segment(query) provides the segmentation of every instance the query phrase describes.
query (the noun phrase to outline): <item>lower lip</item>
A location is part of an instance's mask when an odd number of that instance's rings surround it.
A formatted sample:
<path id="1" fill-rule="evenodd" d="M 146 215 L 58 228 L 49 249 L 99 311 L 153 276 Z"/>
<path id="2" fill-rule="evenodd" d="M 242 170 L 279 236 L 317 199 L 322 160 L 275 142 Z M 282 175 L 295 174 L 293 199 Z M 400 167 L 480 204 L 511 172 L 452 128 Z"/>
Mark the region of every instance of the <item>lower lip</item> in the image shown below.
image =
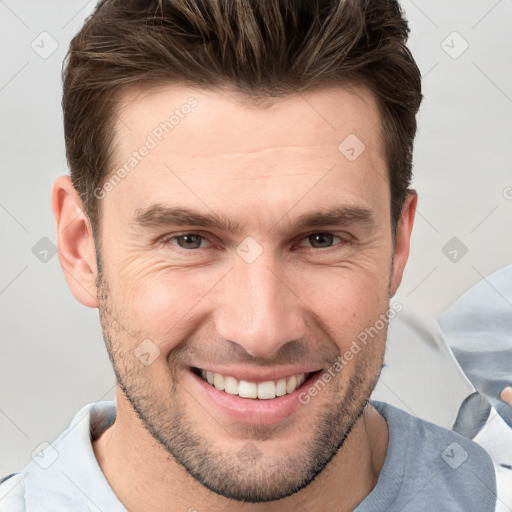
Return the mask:
<path id="1" fill-rule="evenodd" d="M 189 368 L 186 373 L 192 377 L 193 386 L 201 391 L 207 398 L 222 414 L 239 423 L 252 424 L 272 424 L 280 422 L 291 415 L 305 404 L 300 402 L 299 397 L 319 375 L 320 371 L 312 373 L 304 382 L 301 386 L 291 393 L 272 399 L 259 399 L 243 398 L 236 395 L 232 395 L 217 389 L 197 375 Z"/>

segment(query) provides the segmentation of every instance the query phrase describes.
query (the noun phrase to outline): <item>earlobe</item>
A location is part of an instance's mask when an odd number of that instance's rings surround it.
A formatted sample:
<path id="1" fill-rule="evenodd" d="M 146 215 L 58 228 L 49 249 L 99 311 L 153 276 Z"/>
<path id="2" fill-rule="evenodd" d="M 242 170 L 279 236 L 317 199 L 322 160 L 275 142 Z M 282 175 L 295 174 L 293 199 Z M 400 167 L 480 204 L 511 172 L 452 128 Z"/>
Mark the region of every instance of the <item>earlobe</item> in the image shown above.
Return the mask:
<path id="1" fill-rule="evenodd" d="M 395 294 L 401 282 L 404 270 L 409 254 L 411 234 L 414 222 L 418 197 L 416 191 L 410 190 L 403 206 L 401 216 L 397 227 L 396 240 L 394 251 L 393 265 L 390 286 L 390 297 Z"/>
<path id="2" fill-rule="evenodd" d="M 77 192 L 73 186 L 69 176 L 60 176 L 54 181 L 52 189 L 52 208 L 56 224 L 59 260 L 69 287 L 75 298 L 88 307 L 97 307 L 96 279 L 97 275 L 95 246 L 91 226 L 88 218 L 84 211 L 82 202 Z"/>

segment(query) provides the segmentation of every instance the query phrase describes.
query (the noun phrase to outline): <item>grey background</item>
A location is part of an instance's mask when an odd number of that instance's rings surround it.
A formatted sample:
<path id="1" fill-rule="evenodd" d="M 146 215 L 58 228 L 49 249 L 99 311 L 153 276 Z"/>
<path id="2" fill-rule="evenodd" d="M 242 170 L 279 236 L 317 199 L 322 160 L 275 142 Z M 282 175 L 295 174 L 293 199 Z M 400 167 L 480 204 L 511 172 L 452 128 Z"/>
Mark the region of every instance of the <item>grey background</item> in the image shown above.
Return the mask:
<path id="1" fill-rule="evenodd" d="M 55 231 L 50 204 L 50 191 L 53 178 L 68 172 L 65 159 L 61 110 L 61 64 L 71 37 L 75 34 L 96 3 L 71 0 L 0 0 L 0 123 L 1 165 L 0 209 L 1 242 L 0 305 L 1 325 L 0 376 L 0 476 L 23 468 L 42 441 L 51 442 L 68 424 L 73 415 L 88 402 L 114 398 L 114 381 L 101 334 L 97 312 L 76 302 L 68 289 L 50 242 L 55 242 Z M 416 144 L 414 185 L 420 197 L 410 259 L 399 294 L 426 314 L 435 316 L 475 283 L 511 261 L 512 175 L 510 171 L 510 148 L 512 116 L 511 34 L 512 8 L 511 0 L 430 0 L 403 1 L 412 31 L 410 45 L 422 72 L 425 98 L 419 118 L 419 131 Z M 457 262 L 453 260 L 453 249 L 457 250 Z"/>

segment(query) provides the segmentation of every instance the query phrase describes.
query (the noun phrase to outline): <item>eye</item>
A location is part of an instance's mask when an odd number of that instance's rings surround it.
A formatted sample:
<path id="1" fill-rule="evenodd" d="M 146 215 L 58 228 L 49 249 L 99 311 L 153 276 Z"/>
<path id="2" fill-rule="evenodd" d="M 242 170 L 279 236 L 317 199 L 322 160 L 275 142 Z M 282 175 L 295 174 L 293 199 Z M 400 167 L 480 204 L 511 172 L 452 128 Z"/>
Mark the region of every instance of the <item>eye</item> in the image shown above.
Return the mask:
<path id="1" fill-rule="evenodd" d="M 316 249 L 324 249 L 329 248 L 333 246 L 336 239 L 342 242 L 345 242 L 341 238 L 337 236 L 330 233 L 314 233 L 307 236 L 303 241 L 309 241 L 312 247 Z"/>
<path id="2" fill-rule="evenodd" d="M 189 232 L 179 234 L 169 235 L 161 240 L 163 246 L 171 244 L 186 252 L 192 252 L 198 249 L 204 248 L 208 248 L 212 242 L 207 235 L 199 233 Z M 348 244 L 348 240 L 342 238 L 331 233 L 318 232 L 309 235 L 302 239 L 298 246 L 308 246 L 314 249 L 328 249 L 334 246 Z M 307 244 L 304 242 L 310 242 Z"/>
<path id="3" fill-rule="evenodd" d="M 194 233 L 186 233 L 175 235 L 170 236 L 161 241 L 165 244 L 172 243 L 170 244 L 176 245 L 180 248 L 186 250 L 193 250 L 205 247 L 201 245 L 204 241 L 209 242 L 207 237 L 198 233 Z"/>

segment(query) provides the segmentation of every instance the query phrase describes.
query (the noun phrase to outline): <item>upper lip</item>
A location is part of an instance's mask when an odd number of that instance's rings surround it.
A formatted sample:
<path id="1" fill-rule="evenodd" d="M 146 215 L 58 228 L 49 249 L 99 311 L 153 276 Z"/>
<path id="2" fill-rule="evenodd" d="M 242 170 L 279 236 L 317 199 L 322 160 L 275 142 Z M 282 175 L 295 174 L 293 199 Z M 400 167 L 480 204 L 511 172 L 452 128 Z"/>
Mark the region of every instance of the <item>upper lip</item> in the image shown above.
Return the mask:
<path id="1" fill-rule="evenodd" d="M 239 381 L 243 380 L 256 383 L 268 381 L 275 381 L 284 378 L 290 377 L 294 375 L 305 373 L 305 374 L 315 372 L 319 370 L 319 368 L 296 366 L 276 367 L 271 369 L 265 368 L 256 369 L 253 367 L 207 367 L 201 367 L 197 366 L 195 368 L 234 377 Z"/>

